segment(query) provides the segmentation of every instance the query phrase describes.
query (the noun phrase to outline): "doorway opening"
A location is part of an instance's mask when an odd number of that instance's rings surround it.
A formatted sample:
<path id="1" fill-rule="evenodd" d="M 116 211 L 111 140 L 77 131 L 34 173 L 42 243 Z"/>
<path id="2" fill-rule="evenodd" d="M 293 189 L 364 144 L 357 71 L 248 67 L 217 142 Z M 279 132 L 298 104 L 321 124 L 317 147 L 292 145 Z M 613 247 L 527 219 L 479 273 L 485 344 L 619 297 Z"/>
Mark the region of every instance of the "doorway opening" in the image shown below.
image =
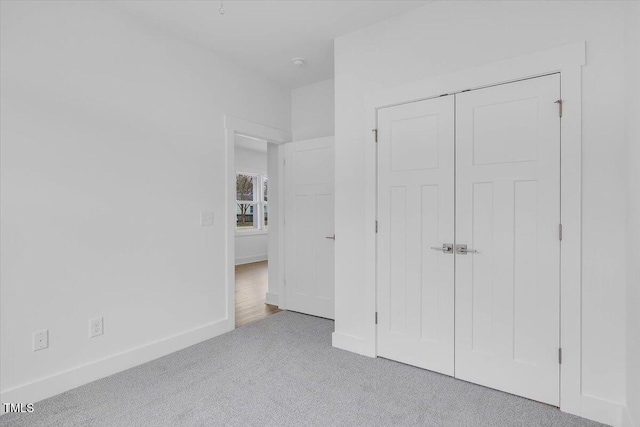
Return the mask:
<path id="1" fill-rule="evenodd" d="M 269 161 L 270 150 L 277 157 L 277 145 L 258 138 L 235 134 L 234 139 L 235 195 L 235 247 L 234 254 L 235 266 L 235 327 L 239 327 L 281 311 L 276 305 L 267 304 L 266 297 L 269 290 L 269 223 L 277 220 L 273 214 L 278 209 L 269 209 L 270 183 L 269 176 L 277 177 L 277 162 Z"/>

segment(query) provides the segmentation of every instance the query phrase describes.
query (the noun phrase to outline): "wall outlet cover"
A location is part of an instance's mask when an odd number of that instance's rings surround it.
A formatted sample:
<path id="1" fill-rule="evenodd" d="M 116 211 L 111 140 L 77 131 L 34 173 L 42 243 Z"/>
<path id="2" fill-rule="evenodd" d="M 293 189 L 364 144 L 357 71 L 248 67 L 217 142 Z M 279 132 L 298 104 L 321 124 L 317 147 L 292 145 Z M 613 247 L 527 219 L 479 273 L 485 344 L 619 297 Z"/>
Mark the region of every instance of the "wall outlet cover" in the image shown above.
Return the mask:
<path id="1" fill-rule="evenodd" d="M 103 318 L 101 317 L 90 320 L 90 336 L 91 338 L 103 335 L 104 331 L 103 326 Z"/>
<path id="2" fill-rule="evenodd" d="M 44 349 L 48 348 L 49 344 L 48 335 L 48 330 L 44 330 L 36 332 L 33 335 L 33 351 L 43 350 Z"/>

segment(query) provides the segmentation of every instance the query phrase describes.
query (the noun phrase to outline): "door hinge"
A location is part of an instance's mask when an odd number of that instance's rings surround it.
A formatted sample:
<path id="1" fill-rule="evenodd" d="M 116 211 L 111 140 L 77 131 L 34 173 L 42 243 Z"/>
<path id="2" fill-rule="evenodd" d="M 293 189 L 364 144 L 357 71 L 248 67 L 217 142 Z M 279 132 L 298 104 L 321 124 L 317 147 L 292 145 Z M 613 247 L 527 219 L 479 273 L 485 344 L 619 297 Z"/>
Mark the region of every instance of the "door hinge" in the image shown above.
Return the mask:
<path id="1" fill-rule="evenodd" d="M 563 237 L 563 228 L 562 224 L 559 224 L 558 229 L 558 236 L 560 241 L 562 241 Z"/>
<path id="2" fill-rule="evenodd" d="M 377 326 L 378 322 L 378 314 L 379 313 L 375 312 L 375 323 Z"/>
<path id="3" fill-rule="evenodd" d="M 558 360 L 559 364 L 562 364 L 562 350 L 560 347 L 558 350 Z"/>
<path id="4" fill-rule="evenodd" d="M 374 140 L 377 144 L 378 140 L 378 130 L 376 129 L 372 129 L 372 131 L 374 134 Z"/>
<path id="5" fill-rule="evenodd" d="M 375 233 L 378 233 L 378 222 L 376 219 L 375 224 Z"/>
<path id="6" fill-rule="evenodd" d="M 557 104 L 558 104 L 558 109 L 559 117 L 562 117 L 563 115 L 563 101 L 564 100 L 560 99 L 554 102 Z"/>

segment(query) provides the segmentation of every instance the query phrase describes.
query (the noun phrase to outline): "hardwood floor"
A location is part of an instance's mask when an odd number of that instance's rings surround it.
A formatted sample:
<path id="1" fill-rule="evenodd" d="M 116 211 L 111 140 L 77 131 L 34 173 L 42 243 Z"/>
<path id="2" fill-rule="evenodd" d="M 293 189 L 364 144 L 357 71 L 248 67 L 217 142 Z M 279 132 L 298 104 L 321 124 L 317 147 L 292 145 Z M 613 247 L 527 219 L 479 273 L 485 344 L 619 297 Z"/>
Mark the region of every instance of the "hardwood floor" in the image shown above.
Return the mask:
<path id="1" fill-rule="evenodd" d="M 268 287 L 268 261 L 252 263 L 235 266 L 235 272 L 236 276 L 235 283 L 235 326 L 238 327 L 254 321 L 262 319 L 270 315 L 281 311 L 277 306 L 265 304 L 265 297 Z"/>

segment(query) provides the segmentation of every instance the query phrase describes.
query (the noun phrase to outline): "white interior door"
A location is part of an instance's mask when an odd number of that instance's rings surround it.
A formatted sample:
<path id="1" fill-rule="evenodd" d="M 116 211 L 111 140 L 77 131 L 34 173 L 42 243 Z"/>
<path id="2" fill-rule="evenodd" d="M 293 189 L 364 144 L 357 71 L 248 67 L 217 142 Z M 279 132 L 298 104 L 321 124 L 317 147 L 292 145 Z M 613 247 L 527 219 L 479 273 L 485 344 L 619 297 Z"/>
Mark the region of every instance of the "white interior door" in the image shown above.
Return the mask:
<path id="1" fill-rule="evenodd" d="M 328 137 L 311 140 L 289 143 L 285 145 L 285 305 L 286 309 L 312 315 L 334 319 L 334 252 L 335 248 L 334 213 L 334 137 Z"/>
<path id="2" fill-rule="evenodd" d="M 456 95 L 456 245 L 464 244 L 478 253 L 456 254 L 456 288 L 455 371 L 458 378 L 554 405 L 559 406 L 559 278 L 560 244 L 558 232 L 560 216 L 560 119 L 555 101 L 560 98 L 560 79 L 558 74 L 463 93 Z"/>
<path id="3" fill-rule="evenodd" d="M 452 250 L 445 253 L 442 245 L 454 243 L 454 96 L 447 96 L 383 109 L 378 112 L 378 245 L 377 298 L 378 326 L 377 353 L 381 356 L 453 376 L 454 360 L 454 258 Z"/>

